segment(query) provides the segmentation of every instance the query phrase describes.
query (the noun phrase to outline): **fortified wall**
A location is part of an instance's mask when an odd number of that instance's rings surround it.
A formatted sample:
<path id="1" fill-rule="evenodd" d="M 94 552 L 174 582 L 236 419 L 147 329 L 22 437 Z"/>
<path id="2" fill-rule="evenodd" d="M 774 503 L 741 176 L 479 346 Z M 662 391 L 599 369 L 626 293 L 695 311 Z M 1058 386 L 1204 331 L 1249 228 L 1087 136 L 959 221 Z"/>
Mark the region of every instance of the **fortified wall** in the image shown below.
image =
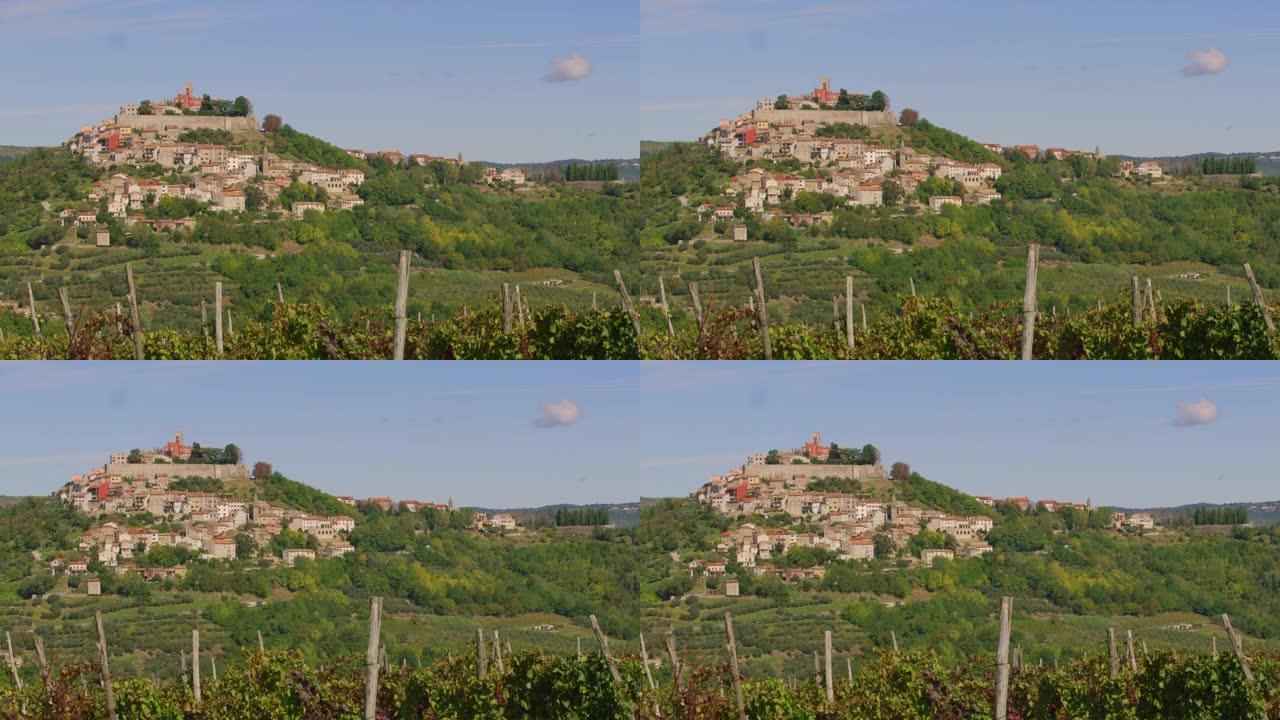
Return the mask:
<path id="1" fill-rule="evenodd" d="M 776 109 L 755 109 L 752 114 L 753 120 L 774 123 L 800 123 L 806 121 L 825 124 L 844 123 L 874 126 L 893 125 L 896 121 L 894 114 L 890 111 L 832 110 Z"/>
<path id="2" fill-rule="evenodd" d="M 803 464 L 745 464 L 742 471 L 749 477 L 758 477 L 764 480 L 811 480 L 830 477 L 857 480 L 885 477 L 884 466 L 878 463 L 871 465 L 834 465 L 801 463 Z"/>
<path id="3" fill-rule="evenodd" d="M 177 463 L 107 463 L 104 469 L 107 475 L 134 479 L 153 480 L 158 476 L 164 475 L 170 478 L 187 477 L 196 477 L 222 479 L 248 479 L 248 472 L 245 464 L 199 464 Z"/>
<path id="4" fill-rule="evenodd" d="M 113 119 L 116 125 L 123 128 L 133 128 L 143 130 L 160 130 L 166 127 L 176 127 L 182 129 L 202 129 L 236 131 L 258 129 L 257 121 L 253 115 L 241 117 L 175 115 L 118 115 Z"/>

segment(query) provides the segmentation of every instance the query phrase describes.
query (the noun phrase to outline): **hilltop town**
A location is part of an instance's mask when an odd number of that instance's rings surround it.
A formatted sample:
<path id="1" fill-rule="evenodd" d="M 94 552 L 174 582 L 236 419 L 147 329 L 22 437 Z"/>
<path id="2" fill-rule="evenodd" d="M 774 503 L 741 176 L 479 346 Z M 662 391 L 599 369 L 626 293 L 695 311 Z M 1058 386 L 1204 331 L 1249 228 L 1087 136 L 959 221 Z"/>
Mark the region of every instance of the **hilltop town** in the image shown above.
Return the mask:
<path id="1" fill-rule="evenodd" d="M 196 95 L 190 82 L 175 98 L 124 104 L 114 116 L 82 127 L 63 147 L 111 174 L 95 183 L 84 206 L 62 208 L 58 214 L 64 224 L 88 230 L 97 246 L 110 246 L 112 238 L 107 226 L 112 220 L 130 228 L 142 224 L 158 232 L 194 229 L 199 212 L 240 213 L 276 208 L 299 219 L 306 213 L 351 210 L 366 203 L 359 190 L 366 180 L 366 161 L 377 159 L 396 167 L 441 165 L 442 171 L 458 174 L 475 183 L 520 187 L 529 182 L 522 168 L 481 167 L 464 162 L 461 153 L 454 157 L 349 149 L 331 167 L 272 152 L 271 135 L 294 132 L 275 115 L 265 117 L 261 133 L 250 102 L 242 96 L 230 101 Z"/>
<path id="2" fill-rule="evenodd" d="M 897 462 L 887 474 L 874 445 L 855 450 L 823 443 L 820 433 L 814 433 L 799 449 L 750 454 L 743 466 L 712 477 L 691 495 L 692 499 L 717 514 L 733 519 L 731 527 L 722 533 L 713 556 L 692 558 L 687 567 L 692 575 L 722 576 L 735 564 L 758 575 L 774 574 L 789 582 L 824 578 L 826 560 L 851 561 L 879 559 L 929 567 L 938 559 L 978 557 L 993 551 L 987 539 L 1002 512 L 1095 512 L 1092 500 L 1081 503 L 1045 499 L 973 497 L 971 506 L 985 512 L 969 514 L 943 511 L 920 501 L 907 502 L 898 498 L 916 478 L 905 464 Z M 1153 530 L 1157 525 L 1148 512 L 1123 513 L 1106 510 L 1106 526 L 1115 529 Z M 726 580 L 725 593 L 736 594 L 737 582 Z M 792 551 L 805 548 L 800 563 Z"/>
<path id="3" fill-rule="evenodd" d="M 776 207 L 805 193 L 831 194 L 846 206 L 902 205 L 906 208 L 937 213 L 949 205 L 987 204 L 1003 198 L 996 186 L 1014 154 L 1029 160 L 1104 159 L 1099 147 L 1091 151 L 1029 145 L 978 144 L 962 158 L 910 147 L 906 135 L 914 129 L 936 130 L 909 107 L 895 118 L 882 91 L 867 96 L 832 90 L 830 79 L 824 77 L 819 87 L 805 94 L 759 100 L 754 110 L 722 121 L 699 141 L 729 159 L 751 169 L 732 177 L 723 194 L 734 203 L 704 202 L 696 207 L 700 220 L 731 221 L 739 207 L 767 221 L 778 217 L 796 228 L 832 222 L 833 212 L 787 212 Z M 1164 174 L 1160 163 L 1123 160 L 1116 167 L 1120 177 L 1159 178 Z M 742 224 L 734 226 L 734 240 L 746 240 Z"/>
<path id="4" fill-rule="evenodd" d="M 309 512 L 259 498 L 256 483 L 272 477 L 269 464 L 256 463 L 251 475 L 234 444 L 215 450 L 186 442 L 181 431 L 157 449 L 112 453 L 105 464 L 72 477 L 53 497 L 94 521 L 82 534 L 76 554 L 48 559 L 51 571 L 78 577 L 92 572 L 137 573 L 148 581 L 185 577 L 189 562 L 246 560 L 291 566 L 300 559 L 336 558 L 355 551 L 348 537 L 357 526 L 358 509 L 371 508 L 384 512 L 463 514 L 467 526 L 473 530 L 516 531 L 519 526 L 509 513 L 473 513 L 455 507 L 451 499 L 447 504 L 377 497 L 362 499 L 338 496 L 336 500 L 354 512 L 330 514 Z M 102 585 L 92 576 L 84 588 L 95 595 Z"/>

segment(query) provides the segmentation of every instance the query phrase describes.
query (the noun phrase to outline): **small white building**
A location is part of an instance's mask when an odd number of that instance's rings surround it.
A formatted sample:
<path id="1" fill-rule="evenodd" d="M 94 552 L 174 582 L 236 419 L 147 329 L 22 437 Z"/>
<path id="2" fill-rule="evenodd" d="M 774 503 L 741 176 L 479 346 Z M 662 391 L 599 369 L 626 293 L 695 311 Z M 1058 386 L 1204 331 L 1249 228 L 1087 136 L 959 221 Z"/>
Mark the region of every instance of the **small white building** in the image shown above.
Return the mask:
<path id="1" fill-rule="evenodd" d="M 1153 178 L 1159 178 L 1163 177 L 1164 172 L 1161 164 L 1154 161 L 1147 161 L 1138 165 L 1134 171 L 1138 175 Z"/>
<path id="2" fill-rule="evenodd" d="M 929 205 L 931 212 L 940 213 L 944 207 L 949 205 L 958 206 L 962 205 L 962 199 L 957 196 L 935 195 L 930 198 Z"/>
<path id="3" fill-rule="evenodd" d="M 307 201 L 301 201 L 293 203 L 291 211 L 295 218 L 302 219 L 307 211 L 312 210 L 322 213 L 326 210 L 324 203 Z"/>
<path id="4" fill-rule="evenodd" d="M 311 560 L 315 560 L 316 556 L 315 550 L 307 548 L 289 548 L 282 551 L 282 558 L 285 565 L 292 567 L 298 559 L 303 558 Z"/>
<path id="5" fill-rule="evenodd" d="M 944 549 L 932 548 L 930 549 L 925 549 L 921 551 L 921 558 L 922 564 L 926 567 L 931 567 L 934 561 L 939 558 L 954 559 L 954 552 L 949 549 Z"/>

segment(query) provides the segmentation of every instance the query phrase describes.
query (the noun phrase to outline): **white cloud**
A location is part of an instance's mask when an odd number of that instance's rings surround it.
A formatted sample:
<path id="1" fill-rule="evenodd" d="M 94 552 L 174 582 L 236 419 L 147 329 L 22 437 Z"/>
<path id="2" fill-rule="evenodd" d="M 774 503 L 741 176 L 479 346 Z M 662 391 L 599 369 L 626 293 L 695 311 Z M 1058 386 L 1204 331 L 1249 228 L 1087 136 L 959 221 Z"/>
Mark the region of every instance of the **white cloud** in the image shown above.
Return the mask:
<path id="1" fill-rule="evenodd" d="M 543 78 L 548 82 L 563 82 L 583 80 L 592 73 L 591 63 L 574 51 L 568 58 L 552 58 L 553 71 Z"/>
<path id="2" fill-rule="evenodd" d="M 572 425 L 576 423 L 582 416 L 581 408 L 576 404 L 567 398 L 561 400 L 557 403 L 542 403 L 542 413 L 534 422 L 535 427 L 542 428 L 547 428 Z"/>
<path id="3" fill-rule="evenodd" d="M 1228 57 L 1220 50 L 1212 46 L 1203 51 L 1189 50 L 1186 55 L 1189 63 L 1182 71 L 1184 76 L 1194 76 L 1219 73 L 1225 70 L 1229 64 Z"/>
<path id="4" fill-rule="evenodd" d="M 1189 403 L 1179 403 L 1177 413 L 1173 420 L 1173 425 L 1183 427 L 1209 424 L 1215 421 L 1219 415 L 1218 407 L 1209 399 L 1202 397 L 1197 401 Z"/>

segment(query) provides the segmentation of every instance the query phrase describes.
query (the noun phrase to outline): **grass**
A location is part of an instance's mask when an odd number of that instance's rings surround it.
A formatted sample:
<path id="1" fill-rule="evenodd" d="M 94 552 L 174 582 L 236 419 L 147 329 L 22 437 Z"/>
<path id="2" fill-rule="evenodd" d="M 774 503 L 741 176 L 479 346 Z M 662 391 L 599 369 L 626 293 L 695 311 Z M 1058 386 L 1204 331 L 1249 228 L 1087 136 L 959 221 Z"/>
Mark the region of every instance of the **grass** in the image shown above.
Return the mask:
<path id="1" fill-rule="evenodd" d="M 101 310 L 113 307 L 118 301 L 128 313 L 125 265 L 132 261 L 144 327 L 199 328 L 201 300 L 207 301 L 211 313 L 216 281 L 223 282 L 224 301 L 230 309 L 251 312 L 272 298 L 246 298 L 237 284 L 212 268 L 218 257 L 230 253 L 258 255 L 262 250 L 195 243 L 165 243 L 158 254 L 150 258 L 140 251 L 124 248 L 97 248 L 85 243 L 70 243 L 60 248 L 31 253 L 23 244 L 19 249 L 0 246 L 0 299 L 26 304 L 26 283 L 31 281 L 42 315 L 60 317 L 62 313 L 57 288 L 68 287 L 73 313 L 84 307 Z M 499 301 L 502 283 L 518 284 L 529 305 L 565 304 L 578 307 L 589 307 L 595 295 L 597 303 L 616 303 L 617 293 L 612 284 L 597 283 L 567 269 L 538 268 L 521 271 L 484 271 L 423 267 L 415 268 L 410 288 L 411 307 L 449 314 Z M 391 305 L 395 295 L 394 259 L 390 256 L 368 255 L 361 278 Z M 306 298 L 286 287 L 287 301 L 321 299 L 330 289 L 322 286 L 308 290 Z M 547 280 L 560 280 L 562 286 L 544 284 Z"/>
<path id="2" fill-rule="evenodd" d="M 201 646 L 224 667 L 243 658 L 243 651 L 229 630 L 206 619 L 203 611 L 218 600 L 238 600 L 247 603 L 263 602 L 257 598 L 205 593 L 157 591 L 144 601 L 109 596 L 89 597 L 61 586 L 56 613 L 47 601 L 12 601 L 0 604 L 0 626 L 12 632 L 16 655 L 25 663 L 36 663 L 31 631 L 39 632 L 55 665 L 93 661 L 96 657 L 96 638 L 93 627 L 93 612 L 102 612 L 113 674 L 119 678 L 135 676 L 175 677 L 181 673 L 181 652 L 191 652 L 191 629 L 199 629 Z M 390 658 L 415 658 L 474 652 L 477 627 L 482 627 L 491 642 L 494 629 L 515 650 L 539 648 L 556 654 L 572 654 L 581 640 L 584 653 L 596 650 L 595 639 L 590 628 L 549 612 L 508 617 L 434 615 L 403 602 L 387 600 L 382 634 Z M 328 618 L 357 640 L 366 632 L 367 615 L 360 611 L 347 618 Z M 266 642 L 270 650 L 315 640 L 303 634 L 284 646 L 279 638 L 268 636 Z M 639 645 L 611 637 L 610 648 L 617 653 L 636 652 Z M 271 602 L 287 601 L 291 593 L 282 592 L 271 598 Z M 554 631 L 533 630 L 534 625 L 554 624 Z M 206 658 L 204 673 L 212 671 Z"/>
<path id="3" fill-rule="evenodd" d="M 745 673 L 750 676 L 805 676 L 813 670 L 812 652 L 821 651 L 824 630 L 832 629 L 838 669 L 843 672 L 845 656 L 855 664 L 869 653 L 890 648 L 889 637 L 874 637 L 838 615 L 854 596 L 825 592 L 797 592 L 785 603 L 754 597 L 729 598 L 713 595 L 698 596 L 699 617 L 690 619 L 685 602 L 652 603 L 645 611 L 645 632 L 655 638 L 674 631 L 683 656 L 696 665 L 720 663 L 726 658 L 723 612 L 732 612 L 739 655 Z M 1015 600 L 1014 643 L 1023 647 L 1027 663 L 1051 663 L 1089 652 L 1106 652 L 1107 627 L 1115 627 L 1123 657 L 1125 630 L 1133 630 L 1136 644 L 1145 641 L 1150 650 L 1173 649 L 1188 653 L 1208 653 L 1215 638 L 1219 652 L 1228 652 L 1231 644 L 1217 619 L 1191 613 L 1166 613 L 1144 617 L 1129 616 L 1075 615 L 1055 611 L 1040 602 Z M 900 649 L 920 650 L 968 640 L 941 629 L 922 636 L 898 637 Z M 1244 641 L 1249 651 L 1280 650 L 1280 640 L 1247 637 Z M 978 639 L 995 650 L 998 604 L 993 600 L 990 626 Z M 1172 626 L 1185 623 L 1195 626 L 1192 631 L 1174 630 Z M 899 602 L 894 597 L 875 598 L 889 604 Z"/>

